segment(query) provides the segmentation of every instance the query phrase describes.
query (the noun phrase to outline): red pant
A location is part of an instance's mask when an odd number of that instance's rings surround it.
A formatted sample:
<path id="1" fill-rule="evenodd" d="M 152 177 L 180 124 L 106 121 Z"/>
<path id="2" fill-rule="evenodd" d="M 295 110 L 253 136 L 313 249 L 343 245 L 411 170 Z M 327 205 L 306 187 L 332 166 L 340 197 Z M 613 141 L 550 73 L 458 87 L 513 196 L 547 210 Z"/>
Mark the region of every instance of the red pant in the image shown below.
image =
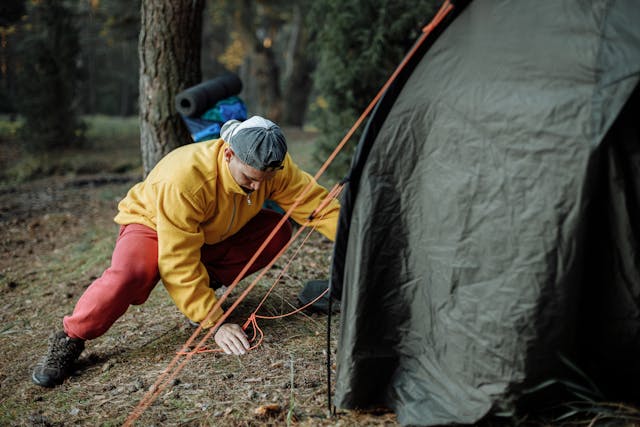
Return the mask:
<path id="1" fill-rule="evenodd" d="M 71 338 L 92 339 L 98 337 L 105 333 L 118 318 L 123 315 L 131 304 L 136 305 L 144 303 L 160 278 L 158 268 L 158 245 L 156 232 L 147 226 L 136 224 L 122 226 L 113 252 L 111 265 L 103 274 L 90 285 L 79 299 L 71 316 L 65 316 L 63 322 L 65 331 Z M 201 260 L 209 272 L 212 286 L 230 285 L 282 217 L 279 213 L 264 209 L 236 234 L 217 244 L 203 246 L 201 250 Z M 277 233 L 248 271 L 248 275 L 266 266 L 288 241 L 291 236 L 291 228 L 288 221 Z"/>

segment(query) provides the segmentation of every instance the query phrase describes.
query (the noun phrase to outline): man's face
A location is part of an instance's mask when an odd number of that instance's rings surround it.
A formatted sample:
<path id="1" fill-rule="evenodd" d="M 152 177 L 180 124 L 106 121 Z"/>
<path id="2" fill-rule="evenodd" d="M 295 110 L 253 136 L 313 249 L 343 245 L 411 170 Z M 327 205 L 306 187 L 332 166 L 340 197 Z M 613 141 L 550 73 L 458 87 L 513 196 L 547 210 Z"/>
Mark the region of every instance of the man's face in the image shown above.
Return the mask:
<path id="1" fill-rule="evenodd" d="M 230 148 L 226 148 L 224 153 L 225 159 L 228 163 L 230 172 L 237 184 L 248 194 L 259 189 L 261 184 L 265 181 L 271 179 L 275 175 L 276 171 L 261 171 L 250 166 L 240 161 Z"/>

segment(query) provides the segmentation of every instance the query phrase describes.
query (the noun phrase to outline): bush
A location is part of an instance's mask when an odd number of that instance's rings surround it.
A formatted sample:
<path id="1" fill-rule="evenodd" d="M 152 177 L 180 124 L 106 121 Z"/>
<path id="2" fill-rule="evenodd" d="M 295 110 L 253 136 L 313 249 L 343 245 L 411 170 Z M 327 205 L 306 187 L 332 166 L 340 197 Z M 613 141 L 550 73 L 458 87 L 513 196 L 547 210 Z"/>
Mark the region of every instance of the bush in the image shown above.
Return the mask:
<path id="1" fill-rule="evenodd" d="M 408 0 L 328 0 L 315 3 L 310 17 L 315 27 L 320 29 L 315 38 L 315 49 L 320 53 L 314 77 L 317 99 L 310 109 L 321 134 L 316 155 L 318 159 L 325 160 L 355 122 L 397 66 L 408 49 L 418 37 L 421 28 L 435 12 L 435 6 L 440 3 L 433 0 L 412 1 Z M 351 157 L 360 134 L 358 131 L 329 170 L 329 174 L 336 178 L 342 178 L 347 172 Z"/>

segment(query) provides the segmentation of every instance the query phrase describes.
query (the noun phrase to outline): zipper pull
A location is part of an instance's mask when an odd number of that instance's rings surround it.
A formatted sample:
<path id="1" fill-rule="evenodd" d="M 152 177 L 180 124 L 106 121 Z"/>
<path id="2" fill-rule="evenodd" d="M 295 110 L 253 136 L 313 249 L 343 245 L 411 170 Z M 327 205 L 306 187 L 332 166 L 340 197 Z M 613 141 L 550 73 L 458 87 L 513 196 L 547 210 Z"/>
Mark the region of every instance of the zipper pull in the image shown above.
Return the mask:
<path id="1" fill-rule="evenodd" d="M 250 198 L 250 194 L 248 194 L 247 197 L 247 203 L 248 205 L 252 205 L 252 202 Z"/>

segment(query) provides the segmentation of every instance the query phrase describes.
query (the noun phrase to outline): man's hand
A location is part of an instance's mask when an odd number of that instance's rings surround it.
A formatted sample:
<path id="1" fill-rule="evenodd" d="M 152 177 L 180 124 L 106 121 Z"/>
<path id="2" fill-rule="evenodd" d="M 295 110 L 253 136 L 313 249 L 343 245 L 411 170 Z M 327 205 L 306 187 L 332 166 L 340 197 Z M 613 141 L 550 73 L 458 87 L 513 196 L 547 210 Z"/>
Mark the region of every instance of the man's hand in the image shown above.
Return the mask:
<path id="1" fill-rule="evenodd" d="M 227 323 L 220 326 L 217 332 L 215 333 L 214 338 L 219 347 L 227 354 L 231 354 L 240 355 L 245 354 L 250 347 L 250 345 L 244 332 L 238 324 Z"/>

